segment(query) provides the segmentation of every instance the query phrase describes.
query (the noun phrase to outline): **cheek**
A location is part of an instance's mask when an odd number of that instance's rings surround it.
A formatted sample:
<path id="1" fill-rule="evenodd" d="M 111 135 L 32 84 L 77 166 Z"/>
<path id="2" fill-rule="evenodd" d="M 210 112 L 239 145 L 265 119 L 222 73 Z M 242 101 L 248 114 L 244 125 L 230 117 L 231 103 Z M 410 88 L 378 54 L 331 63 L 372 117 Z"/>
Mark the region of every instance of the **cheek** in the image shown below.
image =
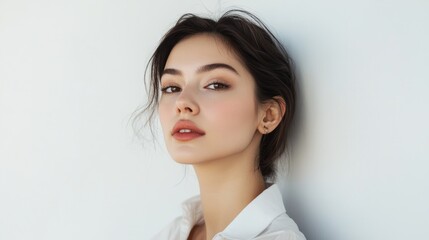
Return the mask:
<path id="1" fill-rule="evenodd" d="M 168 103 L 164 101 L 160 101 L 158 107 L 158 112 L 159 118 L 161 125 L 162 129 L 165 131 L 169 122 L 171 118 L 171 116 L 170 116 L 172 111 L 171 108 Z"/>
<path id="2" fill-rule="evenodd" d="M 255 104 L 252 99 L 241 98 L 243 99 L 236 99 L 228 101 L 219 102 L 211 106 L 209 114 L 211 114 L 209 118 L 215 121 L 213 124 L 218 127 L 219 132 L 223 132 L 227 131 L 230 133 L 240 131 L 248 131 L 255 126 L 257 119 Z"/>

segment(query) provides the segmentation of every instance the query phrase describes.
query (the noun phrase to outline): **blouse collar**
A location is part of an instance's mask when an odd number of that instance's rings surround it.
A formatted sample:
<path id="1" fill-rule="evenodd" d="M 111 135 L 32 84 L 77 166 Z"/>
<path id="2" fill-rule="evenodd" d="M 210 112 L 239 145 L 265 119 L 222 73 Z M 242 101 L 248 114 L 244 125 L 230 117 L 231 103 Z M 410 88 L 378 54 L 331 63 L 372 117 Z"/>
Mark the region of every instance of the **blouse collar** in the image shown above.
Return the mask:
<path id="1" fill-rule="evenodd" d="M 280 215 L 286 212 L 283 203 L 282 196 L 277 184 L 269 183 L 267 188 L 246 206 L 223 231 L 215 235 L 214 239 L 220 238 L 235 239 L 250 239 L 255 237 L 261 233 L 264 229 L 268 227 L 273 220 Z M 200 196 L 198 195 L 188 199 L 182 203 L 182 207 L 184 214 L 183 224 L 181 228 L 182 239 L 186 239 L 188 236 L 193 226 L 204 221 Z"/>

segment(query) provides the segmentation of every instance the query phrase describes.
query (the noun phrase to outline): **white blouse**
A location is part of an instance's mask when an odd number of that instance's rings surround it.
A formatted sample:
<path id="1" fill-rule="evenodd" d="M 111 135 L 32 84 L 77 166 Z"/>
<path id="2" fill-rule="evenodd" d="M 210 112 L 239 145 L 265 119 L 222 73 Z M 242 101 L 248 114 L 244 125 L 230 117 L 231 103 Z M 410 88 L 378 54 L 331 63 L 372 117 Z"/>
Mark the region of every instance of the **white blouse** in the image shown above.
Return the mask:
<path id="1" fill-rule="evenodd" d="M 286 213 L 283 203 L 282 196 L 277 184 L 272 184 L 243 209 L 223 231 L 216 234 L 212 240 L 243 240 L 247 239 L 264 240 L 305 240 L 305 236 L 300 232 L 296 224 Z M 187 200 L 182 203 L 183 215 L 177 218 L 173 221 L 163 230 L 153 237 L 152 240 L 186 240 L 188 237 L 194 225 L 204 222 L 200 196 L 198 195 Z"/>

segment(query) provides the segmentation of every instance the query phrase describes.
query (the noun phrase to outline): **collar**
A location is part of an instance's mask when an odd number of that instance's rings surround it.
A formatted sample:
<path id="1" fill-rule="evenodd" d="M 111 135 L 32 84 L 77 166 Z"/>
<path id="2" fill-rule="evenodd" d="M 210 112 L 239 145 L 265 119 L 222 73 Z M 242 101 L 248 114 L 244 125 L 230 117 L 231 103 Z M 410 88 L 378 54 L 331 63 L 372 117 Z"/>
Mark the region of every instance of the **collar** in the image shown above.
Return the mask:
<path id="1" fill-rule="evenodd" d="M 215 239 L 217 235 L 229 239 L 250 239 L 255 237 L 268 227 L 273 220 L 280 215 L 286 212 L 283 203 L 282 196 L 277 184 L 267 183 L 268 187 L 245 207 L 222 232 L 215 235 Z M 195 224 L 204 221 L 200 196 L 198 195 L 185 201 L 182 205 L 184 213 L 184 224 L 186 227 L 181 229 L 185 240 L 190 231 Z M 249 221 L 249 219 L 258 219 L 255 221 Z"/>
<path id="2" fill-rule="evenodd" d="M 180 239 L 188 239 L 189 234 L 191 231 L 194 225 L 197 225 L 196 224 L 204 221 L 202 208 L 200 195 L 199 195 L 192 197 L 182 203 L 183 216 L 180 228 Z"/>

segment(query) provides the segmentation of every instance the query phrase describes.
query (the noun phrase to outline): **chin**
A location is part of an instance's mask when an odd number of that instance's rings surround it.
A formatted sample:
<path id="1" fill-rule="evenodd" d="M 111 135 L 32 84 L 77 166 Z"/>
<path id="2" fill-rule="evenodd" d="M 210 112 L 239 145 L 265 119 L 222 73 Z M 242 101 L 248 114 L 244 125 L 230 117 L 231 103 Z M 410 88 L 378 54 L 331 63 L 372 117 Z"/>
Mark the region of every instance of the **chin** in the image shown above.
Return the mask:
<path id="1" fill-rule="evenodd" d="M 201 162 L 203 161 L 199 161 L 191 158 L 175 157 L 174 156 L 173 160 L 178 163 L 181 164 L 196 164 Z"/>
<path id="2" fill-rule="evenodd" d="M 211 159 L 206 158 L 209 156 L 203 154 L 199 154 L 195 152 L 185 151 L 181 151 L 179 152 L 171 152 L 170 155 L 173 160 L 178 163 L 183 164 L 196 164 L 206 162 Z"/>

